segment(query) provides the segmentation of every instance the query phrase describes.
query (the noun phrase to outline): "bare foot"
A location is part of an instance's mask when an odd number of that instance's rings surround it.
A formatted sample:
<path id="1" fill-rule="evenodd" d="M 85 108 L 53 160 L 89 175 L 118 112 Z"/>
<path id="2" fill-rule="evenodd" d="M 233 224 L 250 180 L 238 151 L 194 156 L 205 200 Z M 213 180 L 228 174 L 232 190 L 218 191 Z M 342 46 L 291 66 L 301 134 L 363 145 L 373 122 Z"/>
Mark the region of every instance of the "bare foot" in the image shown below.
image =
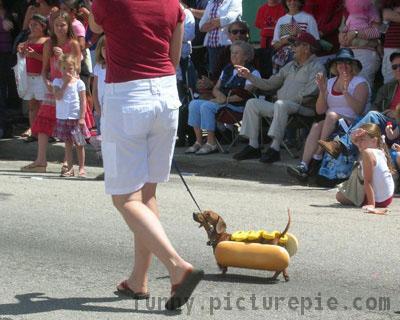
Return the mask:
<path id="1" fill-rule="evenodd" d="M 128 285 L 129 289 L 137 293 L 148 293 L 148 289 L 147 285 L 136 285 L 134 279 L 129 278 L 125 280 L 127 285 Z M 121 281 L 121 283 L 117 285 L 117 289 L 124 289 Z"/>
<path id="2" fill-rule="evenodd" d="M 176 266 L 170 275 L 170 280 L 172 285 L 175 285 L 181 283 L 187 272 L 194 269 L 193 265 L 185 261 L 182 262 L 182 263 Z"/>
<path id="3" fill-rule="evenodd" d="M 86 172 L 84 168 L 79 168 L 79 174 L 78 172 L 79 177 L 86 177 Z"/>

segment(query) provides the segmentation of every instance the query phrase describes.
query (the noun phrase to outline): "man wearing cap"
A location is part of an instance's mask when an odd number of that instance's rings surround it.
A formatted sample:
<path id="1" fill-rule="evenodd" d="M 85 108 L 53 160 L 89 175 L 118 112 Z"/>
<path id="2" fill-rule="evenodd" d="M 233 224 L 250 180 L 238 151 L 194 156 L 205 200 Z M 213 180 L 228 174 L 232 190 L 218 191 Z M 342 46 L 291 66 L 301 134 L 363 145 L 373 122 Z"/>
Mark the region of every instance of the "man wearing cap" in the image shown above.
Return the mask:
<path id="1" fill-rule="evenodd" d="M 316 58 L 315 53 L 318 48 L 318 44 L 315 38 L 310 34 L 306 32 L 301 32 L 293 39 L 294 55 L 294 60 L 285 65 L 279 72 L 268 79 L 260 79 L 252 76 L 248 69 L 241 66 L 237 66 L 239 75 L 251 81 L 253 86 L 259 89 L 270 92 L 276 92 L 277 96 L 275 103 L 260 98 L 248 100 L 244 112 L 240 134 L 249 138 L 249 144 L 241 151 L 235 154 L 233 158 L 237 160 L 242 160 L 262 157 L 260 161 L 266 163 L 271 163 L 280 160 L 280 145 L 284 137 L 287 124 L 288 116 L 296 113 L 306 116 L 315 116 L 315 104 L 318 93 L 318 89 L 315 80 L 316 74 L 320 72 L 325 74 L 325 70 L 323 66 Z M 260 117 L 265 117 L 272 118 L 272 122 L 269 129 L 268 134 L 272 139 L 272 142 L 266 153 L 261 156 L 260 146 L 258 141 Z"/>

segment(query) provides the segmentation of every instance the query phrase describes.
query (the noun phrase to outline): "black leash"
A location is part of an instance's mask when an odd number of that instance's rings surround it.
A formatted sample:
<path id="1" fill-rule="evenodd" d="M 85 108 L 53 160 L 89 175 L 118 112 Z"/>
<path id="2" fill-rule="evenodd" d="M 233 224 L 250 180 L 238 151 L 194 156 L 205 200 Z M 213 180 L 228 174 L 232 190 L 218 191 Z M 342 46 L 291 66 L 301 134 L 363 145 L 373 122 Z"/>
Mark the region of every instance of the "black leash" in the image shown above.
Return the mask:
<path id="1" fill-rule="evenodd" d="M 172 162 L 180 177 L 186 188 L 190 195 L 192 199 L 196 205 L 200 213 L 202 211 L 195 199 L 188 186 L 186 182 L 183 177 L 181 172 L 177 165 L 176 161 L 173 158 Z"/>

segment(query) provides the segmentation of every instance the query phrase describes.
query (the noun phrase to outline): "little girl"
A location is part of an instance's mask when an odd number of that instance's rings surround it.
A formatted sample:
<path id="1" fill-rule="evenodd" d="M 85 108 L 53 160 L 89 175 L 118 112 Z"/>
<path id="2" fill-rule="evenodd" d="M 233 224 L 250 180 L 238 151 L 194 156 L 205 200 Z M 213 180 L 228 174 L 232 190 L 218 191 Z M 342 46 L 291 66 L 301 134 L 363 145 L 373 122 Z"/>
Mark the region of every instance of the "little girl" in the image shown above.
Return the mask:
<path id="1" fill-rule="evenodd" d="M 79 65 L 75 57 L 67 54 L 62 56 L 60 63 L 62 74 L 62 78 L 57 78 L 53 80 L 53 90 L 56 101 L 56 123 L 54 135 L 65 142 L 65 158 L 67 165 L 67 170 L 61 173 L 61 177 L 70 177 L 74 176 L 72 147 L 76 145 L 79 167 L 79 176 L 82 177 L 86 176 L 84 164 L 85 160 L 84 139 L 91 137 L 85 123 L 86 95 L 84 82 L 78 78 L 79 69 Z"/>
<path id="2" fill-rule="evenodd" d="M 385 208 L 391 204 L 394 192 L 394 183 L 392 175 L 393 169 L 386 145 L 382 137 L 380 127 L 375 124 L 369 123 L 361 126 L 351 134 L 352 141 L 359 149 L 361 156 L 361 164 L 364 181 L 364 185 L 365 199 L 362 208 L 370 213 L 379 214 L 384 214 L 387 210 L 381 210 L 376 208 Z M 354 205 L 350 200 L 345 197 L 343 193 L 337 192 L 336 199 L 341 203 L 347 205 Z"/>
<path id="3" fill-rule="evenodd" d="M 357 32 L 368 29 L 374 23 L 380 23 L 380 18 L 375 6 L 371 0 L 346 0 L 345 3 L 346 8 L 349 14 L 344 29 L 341 31 L 345 34 L 352 32 Z M 358 47 L 367 46 L 371 40 L 365 40 L 357 37 L 353 40 L 352 45 Z M 377 33 L 377 38 L 379 35 Z"/>
<path id="4" fill-rule="evenodd" d="M 94 74 L 93 89 L 93 101 L 95 113 L 95 117 L 97 132 L 97 136 L 101 135 L 101 129 L 100 122 L 101 112 L 104 101 L 105 82 L 106 68 L 106 40 L 104 34 L 98 40 L 95 52 L 96 62 L 93 73 Z"/>
<path id="5" fill-rule="evenodd" d="M 30 127 L 20 136 L 27 137 L 26 142 L 31 142 L 37 140 L 31 133 L 31 128 L 33 124 L 40 106 L 40 104 L 44 97 L 46 89 L 41 76 L 44 44 L 48 38 L 46 35 L 47 31 L 47 23 L 46 18 L 38 14 L 34 14 L 29 21 L 29 26 L 30 34 L 27 41 L 19 44 L 17 49 L 19 53 L 25 56 L 26 60 L 27 82 L 27 90 L 23 99 L 28 101 L 29 115 L 29 123 Z"/>
<path id="6" fill-rule="evenodd" d="M 62 74 L 58 68 L 60 58 L 62 54 L 69 53 L 73 55 L 78 62 L 80 61 L 81 53 L 79 45 L 75 38 L 72 28 L 71 21 L 68 14 L 62 11 L 60 11 L 52 15 L 51 19 L 52 23 L 50 27 L 51 33 L 51 37 L 45 42 L 43 52 L 43 64 L 41 74 L 47 89 L 44 99 L 41 104 L 35 120 L 31 129 L 32 133 L 38 136 L 38 147 L 36 159 L 31 163 L 21 168 L 21 171 L 28 172 L 45 173 L 47 170 L 47 158 L 46 154 L 48 139 L 53 133 L 56 121 L 55 102 L 53 94 L 52 81 L 56 78 L 61 78 Z"/>

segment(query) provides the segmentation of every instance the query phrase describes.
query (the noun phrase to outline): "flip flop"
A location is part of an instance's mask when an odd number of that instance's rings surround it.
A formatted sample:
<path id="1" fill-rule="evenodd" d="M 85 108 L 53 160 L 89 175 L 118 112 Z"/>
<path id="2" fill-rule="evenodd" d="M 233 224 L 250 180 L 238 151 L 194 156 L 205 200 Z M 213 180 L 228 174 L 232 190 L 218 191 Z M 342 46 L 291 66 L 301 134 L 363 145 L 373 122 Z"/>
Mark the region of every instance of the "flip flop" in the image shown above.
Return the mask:
<path id="1" fill-rule="evenodd" d="M 150 295 L 149 293 L 138 292 L 134 292 L 133 290 L 129 288 L 127 281 L 128 280 L 123 280 L 117 287 L 117 291 L 113 292 L 117 295 L 121 295 L 133 298 L 133 299 L 138 300 L 149 299 Z"/>
<path id="2" fill-rule="evenodd" d="M 165 308 L 168 310 L 175 310 L 179 308 L 185 304 L 189 299 L 194 290 L 198 284 L 202 279 L 204 275 L 204 270 L 193 269 L 187 271 L 184 276 L 184 277 L 180 284 L 172 285 L 171 291 L 171 295 L 167 302 L 166 301 Z"/>
<path id="3" fill-rule="evenodd" d="M 42 173 L 46 173 L 46 170 L 47 166 L 38 165 L 34 163 L 32 163 L 25 166 L 20 169 L 23 172 Z"/>

